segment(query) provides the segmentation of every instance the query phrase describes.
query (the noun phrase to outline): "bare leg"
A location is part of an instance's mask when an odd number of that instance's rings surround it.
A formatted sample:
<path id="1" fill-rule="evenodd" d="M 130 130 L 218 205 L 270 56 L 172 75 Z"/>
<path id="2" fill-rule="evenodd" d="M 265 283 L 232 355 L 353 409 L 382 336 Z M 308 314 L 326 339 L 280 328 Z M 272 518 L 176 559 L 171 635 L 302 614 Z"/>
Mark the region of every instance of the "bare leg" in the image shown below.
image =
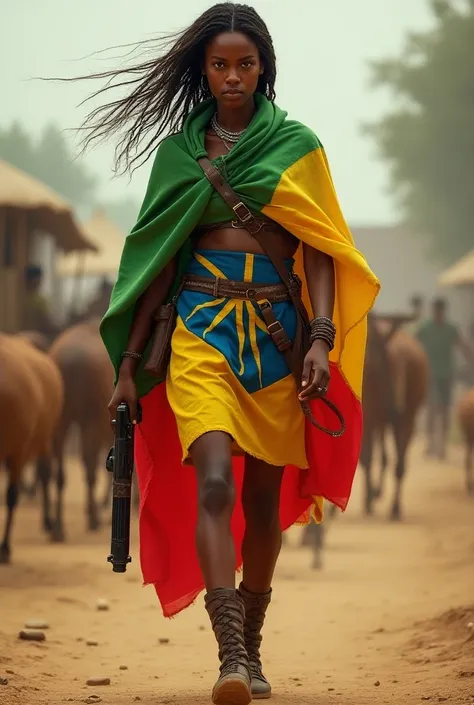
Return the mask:
<path id="1" fill-rule="evenodd" d="M 235 488 L 232 471 L 231 452 L 232 439 L 225 432 L 208 432 L 194 442 L 190 449 L 193 462 L 197 472 L 198 492 L 198 518 L 196 530 L 196 546 L 200 564 L 206 587 L 205 604 L 219 648 L 220 675 L 212 691 L 212 702 L 216 705 L 249 705 L 252 698 L 250 687 L 250 664 L 244 642 L 244 631 L 245 609 L 241 595 L 235 588 L 235 551 L 231 529 L 231 519 L 235 501 Z"/>
<path id="2" fill-rule="evenodd" d="M 267 698 L 271 696 L 271 687 L 263 674 L 260 654 L 261 634 L 265 618 L 265 614 L 271 599 L 271 585 L 275 566 L 282 546 L 282 537 L 279 513 L 281 484 L 283 476 L 283 468 L 273 466 L 246 455 L 244 480 L 242 494 L 242 501 L 246 524 L 246 528 L 242 546 L 243 564 L 243 581 L 239 589 L 244 600 L 245 612 L 244 637 L 252 674 L 251 688 L 254 699 Z"/>
<path id="3" fill-rule="evenodd" d="M 223 432 L 208 432 L 193 443 L 190 450 L 193 462 L 197 472 L 198 488 L 198 520 L 196 530 L 196 544 L 200 564 L 207 590 L 225 587 L 235 587 L 235 549 L 231 532 L 231 518 L 235 502 L 235 487 L 232 473 L 231 450 L 232 438 Z"/>
<path id="4" fill-rule="evenodd" d="M 273 466 L 252 457 L 246 456 L 244 481 L 242 495 L 242 501 L 246 524 L 246 529 L 242 545 L 243 565 L 243 581 L 247 589 L 256 593 L 265 593 L 270 590 L 273 574 L 282 543 L 282 538 L 279 514 L 280 492 L 283 475 L 283 468 Z"/>

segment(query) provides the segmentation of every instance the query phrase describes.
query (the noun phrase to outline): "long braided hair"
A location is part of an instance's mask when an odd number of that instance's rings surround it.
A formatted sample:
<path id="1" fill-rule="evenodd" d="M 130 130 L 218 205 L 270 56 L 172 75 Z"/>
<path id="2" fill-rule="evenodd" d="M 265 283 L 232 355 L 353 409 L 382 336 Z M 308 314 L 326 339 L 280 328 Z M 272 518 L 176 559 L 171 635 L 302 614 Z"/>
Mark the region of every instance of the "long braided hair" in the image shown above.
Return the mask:
<path id="1" fill-rule="evenodd" d="M 253 7 L 243 4 L 224 2 L 213 6 L 196 19 L 191 26 L 183 31 L 154 40 L 143 42 L 136 46 L 153 52 L 153 57 L 139 64 L 130 67 L 98 73 L 69 80 L 96 79 L 107 79 L 106 85 L 92 94 L 86 101 L 114 89 L 131 88 L 131 92 L 126 96 L 93 109 L 86 117 L 81 129 L 86 133 L 83 142 L 84 151 L 95 141 L 100 141 L 124 130 L 116 146 L 115 159 L 117 171 L 129 171 L 136 162 L 144 163 L 162 140 L 169 134 L 180 131 L 187 116 L 197 104 L 211 97 L 206 77 L 201 74 L 207 44 L 218 34 L 231 31 L 240 32 L 250 38 L 258 48 L 264 69 L 256 89 L 273 102 L 275 98 L 276 60 L 272 39 L 265 23 Z M 156 49 L 162 53 L 156 56 Z"/>

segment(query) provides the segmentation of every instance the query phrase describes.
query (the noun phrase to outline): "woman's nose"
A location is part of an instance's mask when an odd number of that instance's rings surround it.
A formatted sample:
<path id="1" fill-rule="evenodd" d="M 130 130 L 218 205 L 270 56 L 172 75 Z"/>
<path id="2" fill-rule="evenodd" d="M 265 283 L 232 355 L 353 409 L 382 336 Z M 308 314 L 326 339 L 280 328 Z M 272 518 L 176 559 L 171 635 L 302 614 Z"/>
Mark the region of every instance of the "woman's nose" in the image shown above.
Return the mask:
<path id="1" fill-rule="evenodd" d="M 226 78 L 226 82 L 230 85 L 236 85 L 240 83 L 240 78 L 236 71 L 234 70 L 230 70 Z"/>

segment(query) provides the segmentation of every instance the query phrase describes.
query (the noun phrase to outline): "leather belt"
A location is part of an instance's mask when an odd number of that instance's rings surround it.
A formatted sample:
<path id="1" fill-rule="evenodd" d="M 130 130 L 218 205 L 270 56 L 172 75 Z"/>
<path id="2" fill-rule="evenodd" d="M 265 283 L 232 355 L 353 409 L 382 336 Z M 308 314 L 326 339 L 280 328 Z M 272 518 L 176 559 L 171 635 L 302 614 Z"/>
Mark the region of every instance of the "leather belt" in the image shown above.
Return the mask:
<path id="1" fill-rule="evenodd" d="M 197 275 L 184 275 L 182 282 L 182 289 L 190 291 L 194 291 L 211 295 L 217 298 L 228 298 L 257 301 L 264 300 L 274 303 L 286 301 L 290 300 L 290 295 L 285 284 L 254 284 L 250 282 L 237 281 L 225 279 L 204 277 Z"/>

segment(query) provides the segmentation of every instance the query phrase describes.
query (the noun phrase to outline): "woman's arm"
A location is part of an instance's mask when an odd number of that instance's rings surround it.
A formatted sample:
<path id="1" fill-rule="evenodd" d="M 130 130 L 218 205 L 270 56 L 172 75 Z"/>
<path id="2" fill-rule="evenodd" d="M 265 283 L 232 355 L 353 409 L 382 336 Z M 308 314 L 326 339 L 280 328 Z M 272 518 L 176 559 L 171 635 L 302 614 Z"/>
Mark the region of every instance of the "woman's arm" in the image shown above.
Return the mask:
<path id="1" fill-rule="evenodd" d="M 164 301 L 175 279 L 177 268 L 177 263 L 174 258 L 152 283 L 137 302 L 133 321 L 127 345 L 127 350 L 142 354 L 151 336 L 155 311 Z M 124 401 L 128 404 L 132 421 L 136 424 L 137 404 L 137 394 L 134 380 L 139 361 L 135 358 L 123 357 L 120 367 L 117 384 L 108 407 L 111 419 L 115 418 L 118 405 Z"/>
<path id="2" fill-rule="evenodd" d="M 314 317 L 326 317 L 332 320 L 335 297 L 335 284 L 334 263 L 331 257 L 305 244 L 303 246 L 304 266 L 308 290 Z M 299 397 L 303 400 L 320 396 L 316 389 L 326 389 L 330 381 L 328 356 L 329 352 L 329 346 L 325 341 L 317 339 L 313 343 L 305 359 L 302 383 L 303 390 Z"/>
<path id="3" fill-rule="evenodd" d="M 332 320 L 334 307 L 335 291 L 334 262 L 331 257 L 305 244 L 303 246 L 304 266 L 309 295 L 311 301 L 314 317 L 324 316 Z"/>
<path id="4" fill-rule="evenodd" d="M 130 334 L 127 345 L 127 350 L 136 352 L 142 354 L 151 336 L 154 317 L 156 310 L 164 301 L 174 281 L 176 274 L 177 264 L 174 258 L 154 280 L 138 301 L 136 307 Z M 119 372 L 119 377 L 128 376 L 134 377 L 138 366 L 138 360 L 133 358 L 125 357 L 122 361 Z"/>

